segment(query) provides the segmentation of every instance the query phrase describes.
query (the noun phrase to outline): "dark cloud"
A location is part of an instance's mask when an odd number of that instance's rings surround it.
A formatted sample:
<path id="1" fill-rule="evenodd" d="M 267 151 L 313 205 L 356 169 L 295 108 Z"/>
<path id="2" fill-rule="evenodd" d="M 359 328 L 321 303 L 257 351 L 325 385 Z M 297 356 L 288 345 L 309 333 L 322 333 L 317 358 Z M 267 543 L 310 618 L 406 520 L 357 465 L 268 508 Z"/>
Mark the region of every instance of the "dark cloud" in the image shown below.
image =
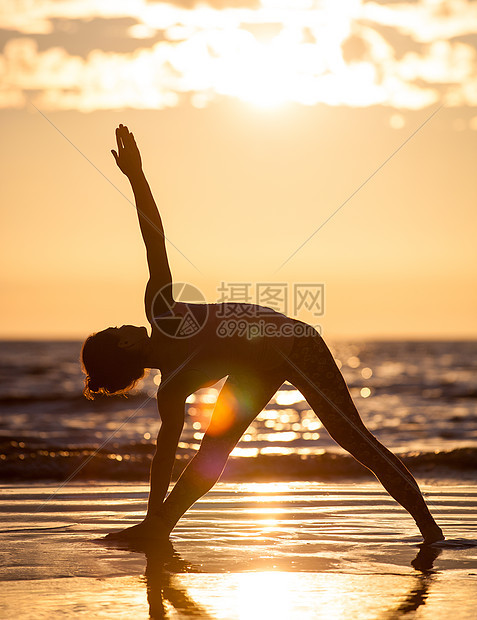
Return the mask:
<path id="1" fill-rule="evenodd" d="M 477 49 L 477 33 L 473 34 L 469 34 L 457 36 L 452 38 L 451 41 L 456 42 L 460 42 L 471 46 L 472 47 Z"/>
<path id="2" fill-rule="evenodd" d="M 369 46 L 365 40 L 358 35 L 353 34 L 342 43 L 342 48 L 343 58 L 346 63 L 357 62 L 369 59 L 371 55 Z"/>
<path id="3" fill-rule="evenodd" d="M 316 37 L 312 31 L 309 27 L 305 27 L 304 29 L 303 27 L 303 42 L 307 44 L 315 44 L 317 40 L 316 41 Z"/>
<path id="4" fill-rule="evenodd" d="M 26 34 L 10 30 L 0 30 L 0 47 L 3 51 L 5 43 L 11 38 L 32 38 L 37 42 L 39 51 L 43 51 L 52 47 L 58 46 L 63 48 L 70 54 L 85 57 L 93 50 L 100 50 L 105 52 L 130 53 L 140 48 L 150 47 L 157 42 L 165 39 L 164 33 L 159 31 L 153 36 L 142 39 L 132 38 L 127 31 L 132 26 L 141 23 L 134 18 L 126 17 L 116 18 L 68 19 L 52 18 L 51 23 L 53 27 L 53 32 L 46 34 Z"/>
<path id="5" fill-rule="evenodd" d="M 275 37 L 281 32 L 283 28 L 282 24 L 274 23 L 276 24 L 268 23 L 255 24 L 242 23 L 240 27 L 254 35 L 257 40 L 266 42 L 269 41 Z"/>
<path id="6" fill-rule="evenodd" d="M 372 23 L 368 23 L 367 25 L 383 37 L 383 39 L 395 50 L 395 58 L 399 59 L 405 54 L 410 51 L 419 52 L 423 51 L 424 44 L 415 40 L 412 36 L 401 32 L 393 26 L 389 26 Z"/>
<path id="7" fill-rule="evenodd" d="M 372 39 L 377 37 L 382 39 L 383 42 L 391 47 L 393 51 L 393 58 L 398 61 L 404 57 L 408 52 L 415 52 L 421 54 L 427 45 L 417 41 L 410 35 L 398 31 L 395 27 L 372 23 L 367 20 L 363 20 L 355 24 L 354 30 L 348 38 L 344 40 L 341 46 L 342 48 L 343 58 L 347 63 L 365 61 L 373 62 L 375 58 Z M 374 37 L 370 39 L 369 33 L 375 33 Z"/>

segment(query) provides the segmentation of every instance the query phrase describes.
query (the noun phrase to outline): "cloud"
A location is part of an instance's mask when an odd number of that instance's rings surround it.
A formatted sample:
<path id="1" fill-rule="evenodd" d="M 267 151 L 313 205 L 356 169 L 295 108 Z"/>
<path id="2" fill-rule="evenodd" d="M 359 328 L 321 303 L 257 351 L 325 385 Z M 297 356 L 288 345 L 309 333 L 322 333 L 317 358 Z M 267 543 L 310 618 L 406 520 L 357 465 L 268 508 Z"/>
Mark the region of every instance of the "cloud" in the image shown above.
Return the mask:
<path id="1" fill-rule="evenodd" d="M 407 81 L 421 80 L 430 84 L 463 84 L 469 81 L 475 80 L 477 63 L 476 50 L 469 45 L 457 42 L 453 43 L 446 41 L 439 41 L 429 45 L 423 53 L 419 54 L 412 52 L 407 53 L 397 65 L 397 72 L 401 78 Z"/>
<path id="2" fill-rule="evenodd" d="M 89 19 L 54 18 L 49 21 L 50 26 L 47 32 L 36 34 L 34 38 L 40 51 L 46 50 L 53 47 L 63 47 L 69 54 L 86 57 L 89 52 L 97 49 L 105 51 L 124 52 L 132 52 L 140 47 L 149 46 L 160 40 L 164 39 L 164 31 L 148 28 L 137 19 L 130 17 L 116 17 L 110 18 L 96 17 Z M 4 48 L 6 42 L 13 38 L 17 39 L 27 37 L 31 38 L 31 34 L 15 30 L 2 29 L 0 33 L 0 49 Z"/>
<path id="3" fill-rule="evenodd" d="M 452 1 L 445 3 L 396 3 L 381 5 L 375 2 L 335 3 L 329 0 L 312 3 L 263 0 L 261 9 L 250 9 L 257 3 L 216 1 L 200 4 L 186 0 L 171 2 L 80 0 L 50 2 L 38 0 L 30 16 L 20 10 L 15 17 L 0 15 L 5 43 L 0 62 L 0 107 L 22 107 L 27 99 L 50 109 L 71 109 L 158 108 L 176 105 L 186 97 L 195 105 L 203 106 L 215 97 L 235 97 L 262 105 L 272 105 L 286 102 L 354 106 L 386 105 L 400 109 L 419 109 L 441 100 L 449 105 L 476 105 L 477 52 L 471 41 L 477 34 L 477 10 L 475 3 Z"/>
<path id="4" fill-rule="evenodd" d="M 177 104 L 177 92 L 181 87 L 177 80 L 177 74 L 168 60 L 168 52 L 159 46 L 148 50 L 143 50 L 131 56 L 109 52 L 95 51 L 90 53 L 86 59 L 76 56 L 70 56 L 63 48 L 52 48 L 43 52 L 39 52 L 35 41 L 31 39 L 17 39 L 9 42 L 5 50 L 5 62 L 0 67 L 1 82 L 10 83 L 12 92 L 24 91 L 28 96 L 33 91 L 31 99 L 34 103 L 49 109 L 78 109 L 84 111 L 130 107 L 135 108 L 160 108 Z M 18 105 L 22 104 L 20 100 L 13 100 Z M 4 103 L 8 101 L 4 96 Z"/>
<path id="5" fill-rule="evenodd" d="M 172 4 L 176 6 L 188 9 L 194 9 L 203 6 L 207 6 L 217 10 L 242 8 L 257 9 L 261 6 L 260 0 L 170 0 L 167 4 Z M 164 4 L 164 2 L 160 0 L 149 0 L 149 4 Z"/>
<path id="6" fill-rule="evenodd" d="M 387 104 L 411 108 L 423 107 L 436 98 L 429 90 L 406 84 L 401 78 L 377 80 L 376 69 L 369 61 L 342 65 L 340 70 L 330 71 L 330 60 L 319 57 L 311 45 L 303 50 L 301 45 L 277 45 L 276 49 L 258 43 L 249 32 L 240 31 L 228 33 L 199 34 L 178 44 L 163 42 L 131 54 L 96 51 L 90 53 L 86 59 L 69 55 L 62 47 L 40 52 L 33 39 L 15 39 L 6 44 L 4 63 L 0 69 L 2 80 L 8 82 L 14 91 L 34 92 L 34 104 L 50 109 L 77 109 L 85 111 L 96 109 L 135 108 L 160 108 L 176 105 L 184 94 L 197 95 L 192 101 L 200 105 L 216 96 L 230 96 L 264 105 L 292 101 L 306 105 L 317 104 L 364 106 L 378 104 Z M 20 105 L 21 101 L 15 98 L 14 103 Z"/>
<path id="7" fill-rule="evenodd" d="M 448 0 L 439 2 L 413 2 L 384 5 L 373 2 L 363 3 L 360 16 L 362 19 L 366 19 L 375 24 L 391 26 L 401 33 L 411 36 L 417 42 L 429 43 L 437 40 L 448 39 L 477 32 L 477 3 L 463 0 Z"/>

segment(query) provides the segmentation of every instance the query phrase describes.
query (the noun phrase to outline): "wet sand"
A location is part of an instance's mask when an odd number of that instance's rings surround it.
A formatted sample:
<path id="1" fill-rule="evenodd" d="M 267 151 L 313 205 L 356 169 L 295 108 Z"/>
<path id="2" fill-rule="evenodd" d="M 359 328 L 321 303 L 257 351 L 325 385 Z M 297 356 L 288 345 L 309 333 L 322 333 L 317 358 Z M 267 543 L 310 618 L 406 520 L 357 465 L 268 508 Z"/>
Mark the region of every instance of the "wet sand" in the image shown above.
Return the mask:
<path id="1" fill-rule="evenodd" d="M 191 618 L 237 619 L 380 618 L 475 618 L 475 594 L 477 590 L 477 484 L 436 481 L 421 485 L 432 512 L 448 537 L 446 543 L 420 548 L 421 539 L 412 519 L 375 482 L 220 484 L 189 511 L 174 530 L 170 544 L 161 545 L 147 554 L 107 546 L 99 541 L 106 533 L 138 522 L 145 509 L 148 490 L 146 485 L 96 483 L 67 486 L 57 492 L 58 484 L 10 485 L 2 487 L 0 539 L 1 618 Z"/>

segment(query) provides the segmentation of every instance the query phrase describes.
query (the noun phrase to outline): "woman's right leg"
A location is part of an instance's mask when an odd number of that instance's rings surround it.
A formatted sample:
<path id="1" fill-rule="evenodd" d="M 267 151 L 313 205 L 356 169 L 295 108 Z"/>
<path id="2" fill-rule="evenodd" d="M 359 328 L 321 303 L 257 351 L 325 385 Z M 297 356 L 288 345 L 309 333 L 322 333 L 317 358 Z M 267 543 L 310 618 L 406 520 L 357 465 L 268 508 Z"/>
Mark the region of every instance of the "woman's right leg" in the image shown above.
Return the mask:
<path id="1" fill-rule="evenodd" d="M 265 373 L 236 377 L 229 376 L 218 397 L 208 429 L 202 440 L 199 450 L 183 472 L 158 513 L 170 532 L 180 518 L 192 504 L 210 490 L 220 477 L 231 452 L 249 425 L 267 404 L 285 380 L 285 375 L 279 371 L 275 373 Z"/>
<path id="2" fill-rule="evenodd" d="M 355 406 L 343 377 L 325 343 L 318 334 L 313 337 L 298 338 L 288 360 L 288 371 L 287 378 L 303 395 L 333 439 L 363 465 L 372 471 L 392 497 L 408 511 L 414 519 L 426 542 L 433 542 L 444 539 L 442 532 L 435 522 L 425 503 L 416 481 L 400 459 L 383 446 L 364 425 Z"/>

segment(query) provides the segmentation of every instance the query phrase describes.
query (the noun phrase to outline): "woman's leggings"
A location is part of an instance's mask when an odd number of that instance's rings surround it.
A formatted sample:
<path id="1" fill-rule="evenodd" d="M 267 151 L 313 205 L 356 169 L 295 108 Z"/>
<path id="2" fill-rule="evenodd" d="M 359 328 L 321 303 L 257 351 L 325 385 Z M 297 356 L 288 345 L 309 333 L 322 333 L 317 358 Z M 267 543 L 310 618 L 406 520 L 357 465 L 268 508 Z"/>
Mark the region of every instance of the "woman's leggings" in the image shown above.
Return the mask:
<path id="1" fill-rule="evenodd" d="M 330 352 L 319 334 L 297 337 L 292 350 L 288 355 L 277 350 L 277 355 L 283 356 L 283 363 L 272 370 L 237 376 L 229 376 L 219 395 L 209 427 L 202 441 L 200 449 L 184 471 L 163 505 L 162 516 L 171 531 L 177 521 L 192 504 L 209 490 L 220 477 L 229 455 L 249 425 L 267 404 L 286 379 L 300 391 L 333 439 L 363 465 L 372 471 L 392 497 L 410 513 L 423 534 L 433 533 L 438 528 L 428 510 L 415 479 L 401 461 L 378 441 L 364 425 L 352 400 L 346 384 Z"/>
<path id="2" fill-rule="evenodd" d="M 411 514 L 422 533 L 437 527 L 425 503 L 416 481 L 400 459 L 381 444 L 364 425 L 353 402 L 344 379 L 324 341 L 317 333 L 314 337 L 297 338 L 293 349 L 287 360 L 288 368 L 287 378 L 302 394 L 317 415 L 332 438 L 358 461 L 373 473 L 392 497 Z"/>

